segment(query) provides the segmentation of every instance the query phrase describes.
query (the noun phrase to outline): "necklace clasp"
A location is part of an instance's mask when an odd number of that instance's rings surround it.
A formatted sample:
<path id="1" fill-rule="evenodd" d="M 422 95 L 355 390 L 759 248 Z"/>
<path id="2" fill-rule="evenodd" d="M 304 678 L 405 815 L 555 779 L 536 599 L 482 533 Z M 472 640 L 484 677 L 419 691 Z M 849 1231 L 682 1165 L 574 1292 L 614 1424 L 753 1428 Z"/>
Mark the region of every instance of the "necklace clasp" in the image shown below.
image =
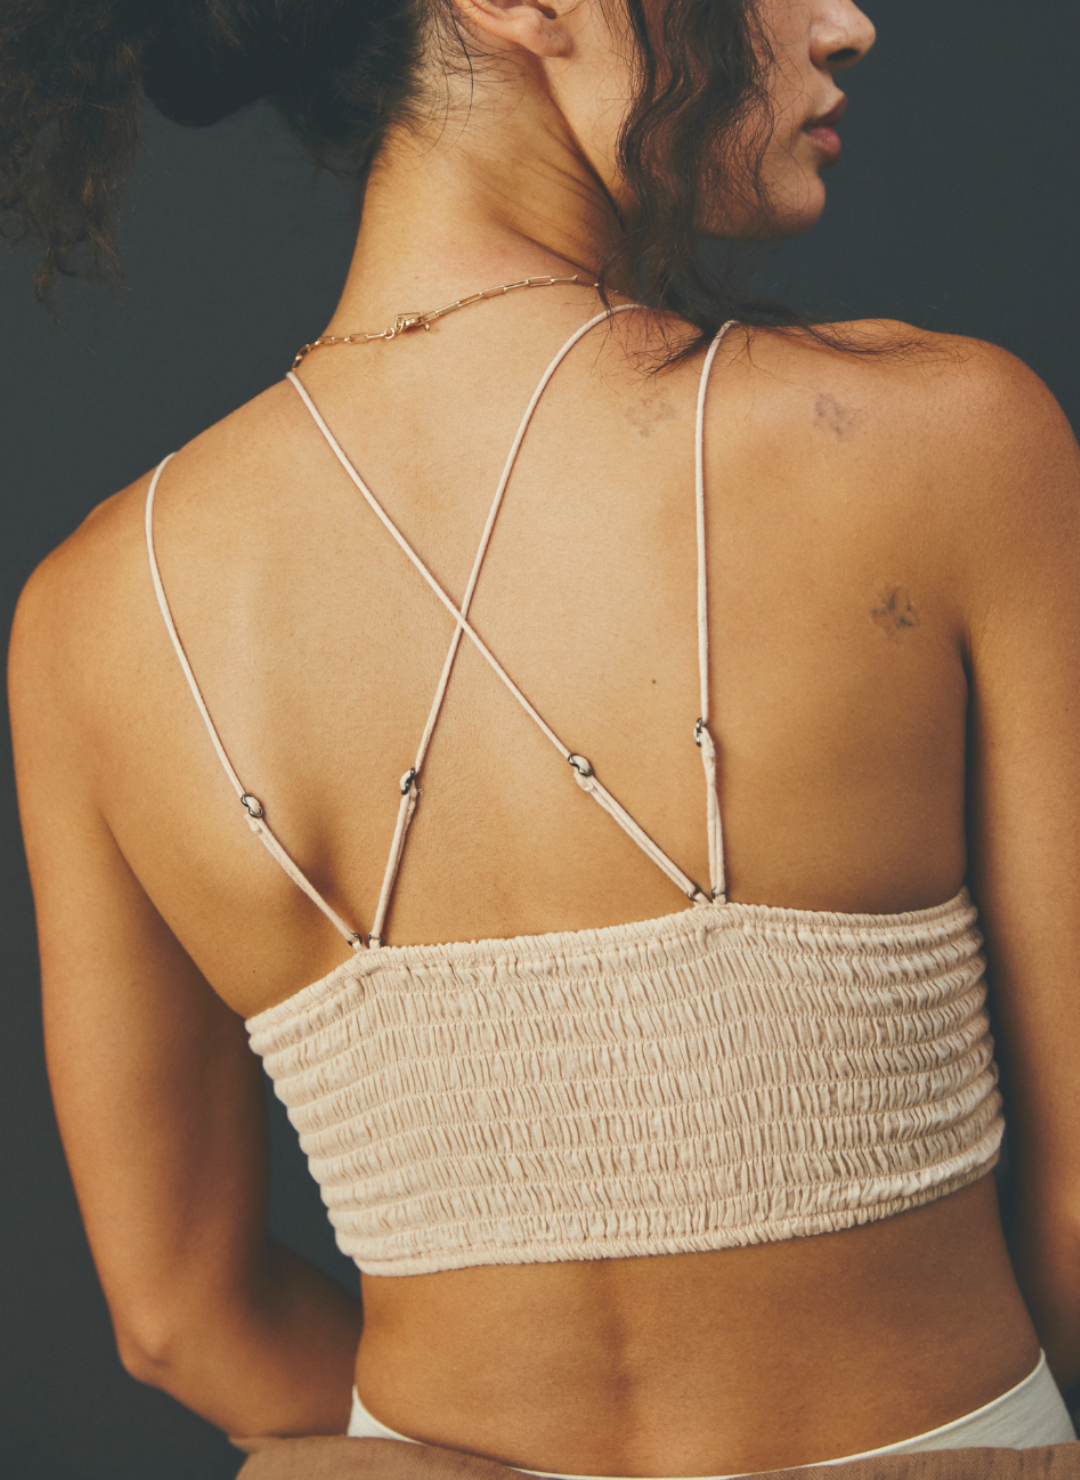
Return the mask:
<path id="1" fill-rule="evenodd" d="M 417 328 L 430 329 L 426 314 L 418 312 L 396 314 L 394 323 L 384 334 L 385 339 L 391 339 Z"/>

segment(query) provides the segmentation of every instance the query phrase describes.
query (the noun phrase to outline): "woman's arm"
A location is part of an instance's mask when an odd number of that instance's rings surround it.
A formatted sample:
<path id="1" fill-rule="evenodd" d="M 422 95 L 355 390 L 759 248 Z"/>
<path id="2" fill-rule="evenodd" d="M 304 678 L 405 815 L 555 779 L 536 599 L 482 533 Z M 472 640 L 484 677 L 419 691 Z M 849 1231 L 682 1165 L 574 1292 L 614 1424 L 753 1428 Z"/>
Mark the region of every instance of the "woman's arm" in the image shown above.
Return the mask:
<path id="1" fill-rule="evenodd" d="M 94 735 L 79 713 L 71 624 L 77 624 L 62 557 L 37 572 L 21 601 L 12 642 L 10 682 L 18 787 L 39 926 L 48 1066 L 61 1134 L 125 1368 L 230 1432 L 296 1435 L 345 1431 L 354 1359 L 361 1326 L 361 1306 L 316 1269 L 265 1235 L 268 1159 L 261 1072 L 240 1019 L 213 993 L 132 874 L 110 833 L 93 793 Z M 163 817 L 169 806 L 167 779 L 160 799 Z"/>
<path id="2" fill-rule="evenodd" d="M 1015 1171 L 1016 1214 L 1012 1245 L 1019 1280 L 1056 1377 L 1064 1388 L 1080 1380 L 1080 451 L 1056 403 L 1032 374 L 1003 354 L 979 349 L 966 393 L 956 406 L 959 436 L 969 455 L 957 470 L 965 516 L 955 535 L 964 544 L 972 687 L 970 796 L 971 874 L 988 944 L 991 990 Z"/>

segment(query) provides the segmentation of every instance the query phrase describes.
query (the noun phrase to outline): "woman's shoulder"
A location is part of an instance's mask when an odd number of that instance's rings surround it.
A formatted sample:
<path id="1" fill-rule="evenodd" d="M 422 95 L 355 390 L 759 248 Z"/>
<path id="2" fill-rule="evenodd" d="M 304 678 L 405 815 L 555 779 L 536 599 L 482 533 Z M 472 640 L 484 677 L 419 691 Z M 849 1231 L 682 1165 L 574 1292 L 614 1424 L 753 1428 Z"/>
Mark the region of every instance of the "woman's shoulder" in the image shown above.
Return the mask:
<path id="1" fill-rule="evenodd" d="M 746 364 L 775 379 L 778 386 L 799 384 L 810 378 L 853 387 L 872 399 L 884 420 L 890 412 L 899 417 L 917 406 L 927 420 L 927 430 L 954 417 L 964 407 L 970 416 L 984 410 L 993 418 L 1001 409 L 1056 405 L 1047 387 L 1024 362 L 1004 348 L 975 338 L 929 331 L 897 320 L 867 319 L 791 327 L 738 327 L 728 332 L 728 358 L 742 357 Z"/>
<path id="2" fill-rule="evenodd" d="M 147 497 L 155 470 L 150 470 L 92 508 L 72 533 L 40 562 L 22 588 L 12 630 L 10 658 L 15 685 L 22 670 L 32 670 L 36 688 L 51 670 L 60 688 L 93 690 L 101 663 L 112 664 L 122 653 L 135 654 L 156 608 L 149 568 L 146 529 Z M 167 480 L 158 496 L 157 518 L 192 529 L 197 520 L 233 532 L 242 528 L 253 464 L 280 472 L 287 466 L 294 398 L 283 383 L 275 384 L 196 436 L 167 462 Z"/>
<path id="3" fill-rule="evenodd" d="M 828 558 L 833 582 L 861 580 L 867 572 L 902 567 L 921 589 L 936 594 L 960 642 L 996 603 L 1021 601 L 1054 571 L 1061 585 L 1080 578 L 1080 450 L 1060 406 L 1038 376 L 1011 353 L 979 340 L 930 333 L 898 322 L 875 320 L 822 326 L 820 331 L 760 329 L 728 334 L 710 384 L 705 444 L 707 485 L 718 492 L 717 523 L 729 517 L 733 493 L 764 529 L 782 529 Z"/>
<path id="4" fill-rule="evenodd" d="M 859 477 L 876 476 L 899 491 L 930 484 L 942 491 L 944 513 L 1031 511 L 1033 500 L 1054 507 L 1062 498 L 1075 497 L 1078 452 L 1072 430 L 1050 390 L 1033 370 L 1005 349 L 978 339 L 930 332 L 902 322 L 880 319 L 819 325 L 814 329 L 752 329 L 730 335 L 725 357 L 730 383 L 740 388 L 740 409 L 757 423 L 785 431 L 794 458 L 816 457 L 840 474 L 850 468 Z M 723 407 L 713 404 L 713 418 L 723 417 Z"/>

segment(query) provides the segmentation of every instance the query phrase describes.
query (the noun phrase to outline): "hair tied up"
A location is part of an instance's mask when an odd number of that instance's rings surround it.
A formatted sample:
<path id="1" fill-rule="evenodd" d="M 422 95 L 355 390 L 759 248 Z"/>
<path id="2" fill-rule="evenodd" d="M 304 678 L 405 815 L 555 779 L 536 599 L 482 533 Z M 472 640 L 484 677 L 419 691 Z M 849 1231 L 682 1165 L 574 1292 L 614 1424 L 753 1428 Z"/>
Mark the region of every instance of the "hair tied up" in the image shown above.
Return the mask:
<path id="1" fill-rule="evenodd" d="M 301 141 L 322 163 L 340 163 L 354 176 L 362 176 L 391 117 L 409 93 L 418 51 L 417 0 L 20 0 L 0 7 L 0 237 L 37 237 L 46 247 L 37 276 L 38 295 L 45 297 L 59 274 L 95 278 L 118 267 L 112 225 L 119 194 L 141 143 L 144 96 L 170 120 L 194 126 L 210 125 L 261 99 L 270 98 Z"/>

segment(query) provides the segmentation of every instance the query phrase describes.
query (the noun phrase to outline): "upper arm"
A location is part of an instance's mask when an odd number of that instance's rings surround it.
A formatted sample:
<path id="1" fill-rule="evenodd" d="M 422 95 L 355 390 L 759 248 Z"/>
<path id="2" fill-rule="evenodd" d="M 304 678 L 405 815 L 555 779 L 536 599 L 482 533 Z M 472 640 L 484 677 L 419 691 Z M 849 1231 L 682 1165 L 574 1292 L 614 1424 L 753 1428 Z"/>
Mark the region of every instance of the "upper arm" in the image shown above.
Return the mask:
<path id="1" fill-rule="evenodd" d="M 1037 378 L 1008 356 L 978 350 L 970 384 L 957 407 L 960 438 L 954 470 L 960 492 L 956 530 L 967 616 L 971 675 L 970 821 L 971 871 L 988 945 L 991 989 L 1005 1073 L 1011 1135 L 1029 1215 L 1080 1229 L 1080 996 L 1077 980 L 1080 965 L 1080 451 L 1059 408 Z M 1080 1301 L 1080 1267 L 1073 1276 Z"/>
<path id="2" fill-rule="evenodd" d="M 261 1075 L 241 1021 L 210 989 L 147 896 L 116 845 L 95 795 L 95 739 L 79 689 L 80 648 L 94 624 L 85 608 L 84 554 L 63 549 L 34 575 L 19 605 L 11 647 L 9 678 L 19 799 L 37 911 L 48 1066 L 58 1120 L 89 1239 L 122 1345 L 153 1354 L 188 1316 L 239 1291 L 264 1237 L 267 1161 Z"/>

